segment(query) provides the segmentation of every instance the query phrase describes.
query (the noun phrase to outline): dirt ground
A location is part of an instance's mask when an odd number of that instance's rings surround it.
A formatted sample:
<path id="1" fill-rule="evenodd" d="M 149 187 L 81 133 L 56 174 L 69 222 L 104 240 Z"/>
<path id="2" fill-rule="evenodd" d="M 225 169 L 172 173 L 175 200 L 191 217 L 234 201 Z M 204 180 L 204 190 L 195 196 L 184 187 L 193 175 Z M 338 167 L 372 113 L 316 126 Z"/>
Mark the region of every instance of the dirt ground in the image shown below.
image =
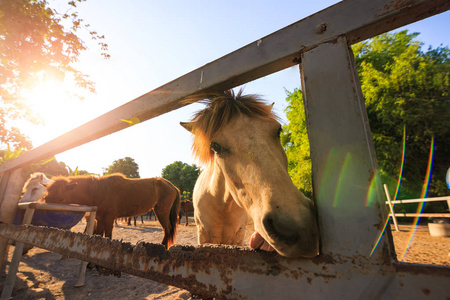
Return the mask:
<path id="1" fill-rule="evenodd" d="M 98 275 L 96 270 L 87 270 L 85 286 L 80 288 L 73 287 L 76 281 L 80 263 L 77 259 L 66 258 L 43 249 L 33 248 L 27 255 L 23 257 L 20 265 L 13 294 L 13 299 L 100 299 L 132 299 L 136 300 L 145 299 L 192 299 L 190 292 L 123 273 L 121 278 Z M 427 226 L 420 225 L 416 230 L 413 241 L 403 261 L 425 264 L 433 264 L 450 266 L 450 238 L 430 236 Z M 113 238 L 127 242 L 136 243 L 141 241 L 159 243 L 162 239 L 163 235 L 159 222 L 146 220 L 144 224 L 138 223 L 137 227 L 120 224 L 114 229 Z M 402 257 L 405 247 L 410 239 L 410 225 L 400 225 L 400 232 L 392 231 L 398 259 Z M 177 243 L 182 244 L 196 244 L 196 228 L 192 217 L 188 227 L 183 225 L 179 227 Z M 73 228 L 76 232 L 82 230 L 84 225 L 80 224 Z M 5 274 L 0 275 L 0 285 L 3 286 Z M 9 254 L 9 262 L 12 255 L 13 247 L 11 247 Z"/>

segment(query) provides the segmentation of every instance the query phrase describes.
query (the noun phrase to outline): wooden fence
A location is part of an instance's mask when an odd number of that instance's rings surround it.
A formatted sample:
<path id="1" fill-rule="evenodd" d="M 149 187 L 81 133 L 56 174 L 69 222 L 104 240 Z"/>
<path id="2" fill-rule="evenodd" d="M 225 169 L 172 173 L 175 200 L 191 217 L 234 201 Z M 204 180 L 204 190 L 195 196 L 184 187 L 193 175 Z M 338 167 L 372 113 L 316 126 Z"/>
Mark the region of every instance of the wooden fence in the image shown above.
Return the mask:
<path id="1" fill-rule="evenodd" d="M 450 213 L 424 213 L 420 212 L 416 213 L 401 213 L 395 212 L 395 204 L 414 203 L 438 202 L 443 201 L 447 201 L 449 209 L 450 207 L 450 196 L 439 197 L 427 198 L 414 199 L 396 200 L 391 200 L 388 188 L 386 184 L 384 184 L 384 188 L 387 201 L 385 203 L 389 206 L 390 212 L 389 216 L 392 218 L 396 231 L 399 231 L 397 217 L 419 217 L 442 218 L 450 218 Z"/>
<path id="2" fill-rule="evenodd" d="M 158 245 L 140 244 L 131 248 L 118 242 L 48 228 L 28 227 L 0 224 L 0 258 L 4 257 L 7 238 L 30 244 L 127 273 L 186 289 L 204 298 L 257 299 L 388 299 L 449 298 L 450 268 L 397 263 L 390 230 L 382 232 L 387 215 L 381 182 L 376 175 L 377 165 L 360 85 L 350 45 L 377 35 L 448 10 L 450 6 L 449 0 L 345 0 L 245 46 L 101 116 L 1 166 L 0 196 L 2 200 L 1 213 L 5 220 L 12 217 L 17 205 L 17 193 L 21 189 L 19 168 L 123 129 L 129 126 L 120 120 L 136 117 L 144 121 L 185 105 L 184 98 L 200 100 L 203 92 L 229 89 L 294 65 L 299 65 L 311 153 L 313 184 L 321 237 L 320 255 L 313 259 L 287 259 L 275 254 L 257 253 L 233 247 L 203 246 L 190 247 L 178 246 L 165 250 Z M 341 170 L 345 162 L 345 175 Z"/>

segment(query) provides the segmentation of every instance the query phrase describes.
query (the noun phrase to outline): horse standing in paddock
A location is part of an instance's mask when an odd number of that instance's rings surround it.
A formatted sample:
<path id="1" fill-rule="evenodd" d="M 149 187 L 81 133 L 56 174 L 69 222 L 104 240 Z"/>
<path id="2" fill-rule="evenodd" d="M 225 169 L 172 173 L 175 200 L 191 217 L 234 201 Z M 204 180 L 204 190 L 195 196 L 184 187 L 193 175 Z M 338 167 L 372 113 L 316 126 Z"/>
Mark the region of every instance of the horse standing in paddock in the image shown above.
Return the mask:
<path id="1" fill-rule="evenodd" d="M 194 209 L 193 202 L 189 200 L 185 199 L 185 200 L 181 202 L 181 206 L 179 222 L 181 225 L 181 212 L 182 210 L 185 216 L 185 226 L 188 226 L 188 220 L 189 218 L 188 213 L 193 212 L 194 212 Z"/>
<path id="2" fill-rule="evenodd" d="M 94 233 L 111 238 L 114 225 L 114 220 L 117 218 L 139 215 L 147 212 L 153 208 L 164 231 L 164 237 L 162 244 L 168 248 L 175 242 L 178 212 L 180 207 L 180 192 L 171 182 L 163 178 L 130 179 L 121 174 L 113 174 L 107 176 L 97 177 L 91 176 L 59 177 L 53 178 L 54 182 L 47 186 L 47 194 L 44 199 L 48 203 L 78 204 L 82 205 L 97 206 L 97 215 L 96 213 L 97 226 Z"/>
<path id="3" fill-rule="evenodd" d="M 53 182 L 51 179 L 47 178 L 45 174 L 40 172 L 36 172 L 31 174 L 29 179 L 25 183 L 22 191 L 23 195 L 19 202 L 19 203 L 30 202 L 34 202 L 43 201 L 43 197 L 45 196 L 46 188 L 45 186 Z M 86 224 L 89 218 L 89 213 L 86 213 L 85 216 Z"/>
<path id="4" fill-rule="evenodd" d="M 222 93 L 211 95 L 210 99 L 202 101 L 207 107 L 196 113 L 190 122 L 180 124 L 194 134 L 193 153 L 206 167 L 199 177 L 194 188 L 193 197 L 199 244 L 208 243 L 242 245 L 249 216 L 253 220 L 255 231 L 249 244 L 254 249 L 275 250 L 281 255 L 288 257 L 313 257 L 319 254 L 319 233 L 314 203 L 303 195 L 292 183 L 287 170 L 288 164 L 286 155 L 280 143 L 281 126 L 272 112 L 272 105 L 266 105 L 258 95 L 242 95 L 242 90 L 236 95 L 231 89 Z"/>

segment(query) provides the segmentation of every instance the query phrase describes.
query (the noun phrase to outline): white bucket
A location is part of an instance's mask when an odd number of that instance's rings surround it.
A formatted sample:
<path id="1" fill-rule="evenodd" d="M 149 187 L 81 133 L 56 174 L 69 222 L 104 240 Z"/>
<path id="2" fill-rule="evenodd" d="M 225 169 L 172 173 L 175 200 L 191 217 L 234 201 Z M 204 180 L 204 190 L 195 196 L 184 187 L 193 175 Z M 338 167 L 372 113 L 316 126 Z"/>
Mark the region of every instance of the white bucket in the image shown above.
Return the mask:
<path id="1" fill-rule="evenodd" d="M 428 223 L 428 225 L 429 231 L 431 236 L 448 237 L 450 237 L 450 224 L 440 223 Z"/>

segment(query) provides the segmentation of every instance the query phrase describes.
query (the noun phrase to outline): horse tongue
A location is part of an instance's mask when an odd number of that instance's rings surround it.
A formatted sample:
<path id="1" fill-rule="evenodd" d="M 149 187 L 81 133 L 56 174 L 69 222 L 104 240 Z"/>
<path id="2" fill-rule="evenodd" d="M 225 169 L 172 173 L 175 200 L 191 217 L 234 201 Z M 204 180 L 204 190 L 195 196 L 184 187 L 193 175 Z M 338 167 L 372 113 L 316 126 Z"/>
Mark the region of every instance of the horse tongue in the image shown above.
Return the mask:
<path id="1" fill-rule="evenodd" d="M 267 242 L 265 240 L 259 233 L 255 231 L 251 236 L 249 245 L 252 249 L 265 251 L 270 252 L 274 251 L 274 248 Z"/>

